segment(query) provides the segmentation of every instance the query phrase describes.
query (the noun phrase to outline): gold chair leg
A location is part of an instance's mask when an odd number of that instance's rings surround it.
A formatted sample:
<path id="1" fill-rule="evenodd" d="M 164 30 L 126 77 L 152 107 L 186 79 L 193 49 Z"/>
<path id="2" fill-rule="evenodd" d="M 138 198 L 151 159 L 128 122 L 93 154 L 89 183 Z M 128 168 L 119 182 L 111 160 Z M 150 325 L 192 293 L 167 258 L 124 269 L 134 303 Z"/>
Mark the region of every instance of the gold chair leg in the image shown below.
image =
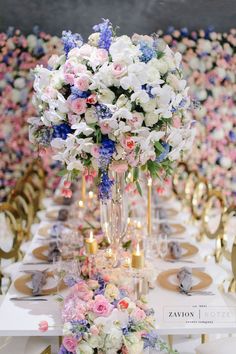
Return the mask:
<path id="1" fill-rule="evenodd" d="M 173 349 L 173 335 L 168 335 L 167 339 L 168 337 L 168 344 L 171 350 Z"/>
<path id="2" fill-rule="evenodd" d="M 207 342 L 208 340 L 208 335 L 206 334 L 202 334 L 201 337 L 201 343 L 203 344 Z"/>
<path id="3" fill-rule="evenodd" d="M 51 345 L 49 345 L 46 349 L 41 352 L 40 354 L 51 354 L 52 353 L 51 350 Z"/>

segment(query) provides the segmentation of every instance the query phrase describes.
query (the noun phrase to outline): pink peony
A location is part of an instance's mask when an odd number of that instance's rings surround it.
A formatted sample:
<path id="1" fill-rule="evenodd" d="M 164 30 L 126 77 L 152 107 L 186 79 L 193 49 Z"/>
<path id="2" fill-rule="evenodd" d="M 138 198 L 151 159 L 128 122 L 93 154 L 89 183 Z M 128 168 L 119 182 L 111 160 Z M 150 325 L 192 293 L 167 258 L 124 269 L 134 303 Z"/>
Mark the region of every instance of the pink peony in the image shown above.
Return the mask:
<path id="1" fill-rule="evenodd" d="M 105 49 L 99 48 L 98 50 L 97 48 L 96 55 L 96 56 L 101 64 L 105 63 L 108 59 L 108 53 Z"/>
<path id="2" fill-rule="evenodd" d="M 65 73 L 64 75 L 64 79 L 67 84 L 73 85 L 74 83 L 74 75 L 69 73 Z"/>
<path id="3" fill-rule="evenodd" d="M 88 301 L 92 299 L 93 295 L 93 292 L 88 288 L 87 284 L 80 282 L 82 283 L 79 283 L 75 285 L 75 289 L 79 298 L 84 301 Z"/>
<path id="4" fill-rule="evenodd" d="M 101 130 L 102 134 L 109 134 L 112 130 L 108 123 L 106 122 L 101 122 L 100 125 Z"/>
<path id="5" fill-rule="evenodd" d="M 69 337 L 64 337 L 63 342 L 64 347 L 70 352 L 75 353 L 77 345 L 77 339 L 71 336 Z"/>
<path id="6" fill-rule="evenodd" d="M 86 109 L 86 100 L 81 98 L 77 98 L 77 99 L 71 101 L 71 108 L 76 114 L 80 115 L 84 113 L 85 113 Z"/>
<path id="7" fill-rule="evenodd" d="M 103 316 L 101 317 L 105 317 L 109 316 L 113 308 L 113 307 L 106 298 L 102 295 L 98 295 L 94 297 L 96 298 L 88 304 L 90 310 L 98 317 Z"/>
<path id="8" fill-rule="evenodd" d="M 80 76 L 80 77 L 75 79 L 74 82 L 75 87 L 82 91 L 87 91 L 89 87 L 89 79 L 88 77 L 84 75 L 85 76 Z"/>
<path id="9" fill-rule="evenodd" d="M 44 332 L 46 332 L 47 331 L 49 326 L 48 327 L 48 322 L 46 321 L 41 321 L 39 324 L 39 331 Z"/>

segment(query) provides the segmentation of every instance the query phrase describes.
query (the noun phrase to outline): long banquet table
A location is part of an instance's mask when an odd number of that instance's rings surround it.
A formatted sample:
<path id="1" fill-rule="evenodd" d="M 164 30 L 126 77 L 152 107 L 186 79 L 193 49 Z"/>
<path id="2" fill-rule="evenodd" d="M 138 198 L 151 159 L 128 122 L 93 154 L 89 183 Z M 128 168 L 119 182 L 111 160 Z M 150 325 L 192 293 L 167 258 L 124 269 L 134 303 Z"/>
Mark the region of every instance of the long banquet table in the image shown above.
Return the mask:
<path id="1" fill-rule="evenodd" d="M 223 293 L 218 290 L 218 284 L 229 276 L 230 268 L 230 264 L 216 265 L 211 257 L 206 263 L 203 259 L 203 256 L 210 253 L 209 242 L 214 249 L 214 241 L 203 242 L 196 242 L 193 236 L 197 229 L 188 221 L 188 217 L 182 210 L 172 221 L 177 222 L 184 223 L 186 227 L 186 232 L 179 240 L 188 241 L 197 245 L 199 252 L 190 259 L 196 263 L 190 264 L 191 267 L 203 267 L 205 272 L 212 276 L 213 282 L 207 290 L 211 290 L 215 295 L 211 296 L 201 296 L 203 295 L 188 296 L 166 290 L 160 287 L 156 281 L 155 288 L 151 290 L 148 295 L 148 301 L 155 311 L 156 321 L 156 325 L 161 335 L 189 334 L 231 333 L 236 332 L 236 295 L 231 293 Z M 11 297 L 22 296 L 15 288 L 13 282 L 0 308 L 0 336 L 61 336 L 62 334 L 60 311 L 60 305 L 53 296 L 47 296 L 45 302 L 18 302 L 9 300 Z M 34 236 L 23 261 L 14 277 L 16 278 L 22 275 L 22 272 L 28 269 L 44 269 L 49 267 L 46 265 L 24 265 L 24 262 L 37 262 L 36 258 L 32 255 L 32 250 L 45 243 L 36 230 L 49 222 L 45 215 L 45 211 L 41 211 L 40 214 L 41 221 L 35 227 Z M 156 258 L 153 266 L 157 274 L 163 270 L 185 266 L 189 266 L 188 264 L 180 262 L 172 264 Z M 38 330 L 38 323 L 43 320 L 49 321 L 49 330 L 43 333 Z M 178 202 L 174 201 L 171 205 L 179 207 Z M 51 200 L 45 204 L 49 208 L 52 204 Z M 66 293 L 66 289 L 62 294 Z"/>

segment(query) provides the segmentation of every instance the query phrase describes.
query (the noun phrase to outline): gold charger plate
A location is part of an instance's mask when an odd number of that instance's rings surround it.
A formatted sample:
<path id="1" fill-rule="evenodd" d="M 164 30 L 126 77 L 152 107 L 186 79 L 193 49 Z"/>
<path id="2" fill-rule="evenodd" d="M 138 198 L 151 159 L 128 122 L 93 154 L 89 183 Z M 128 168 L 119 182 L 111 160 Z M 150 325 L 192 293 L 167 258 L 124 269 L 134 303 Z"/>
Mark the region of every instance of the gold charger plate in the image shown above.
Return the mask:
<path id="1" fill-rule="evenodd" d="M 172 223 L 174 224 L 169 224 L 169 225 L 171 229 L 170 236 L 179 236 L 185 232 L 186 230 L 185 226 L 184 226 L 180 224 L 176 224 Z"/>
<path id="2" fill-rule="evenodd" d="M 176 216 L 178 213 L 179 212 L 175 209 L 169 208 L 171 209 L 166 209 L 167 214 L 167 218 L 168 217 L 170 218 Z"/>
<path id="3" fill-rule="evenodd" d="M 195 246 L 187 242 L 183 242 L 181 243 L 180 244 L 181 248 L 183 248 L 183 253 L 180 258 L 177 259 L 185 258 L 190 257 L 195 254 L 198 253 L 198 248 Z M 174 258 L 169 254 L 167 257 L 169 260 L 170 258 L 174 259 L 176 258 Z"/>
<path id="4" fill-rule="evenodd" d="M 58 214 L 59 210 L 51 210 L 47 212 L 46 213 L 46 217 L 52 220 L 57 220 L 58 216 Z"/>
<path id="5" fill-rule="evenodd" d="M 173 291 L 179 292 L 179 289 L 178 284 L 172 283 L 169 278 L 174 275 L 177 275 L 180 269 L 179 268 L 177 269 L 170 269 L 159 274 L 157 278 L 159 285 L 168 290 Z M 191 288 L 191 291 L 196 291 L 204 289 L 208 287 L 212 282 L 212 278 L 207 273 L 194 269 L 192 270 L 192 275 L 200 280 L 199 281 L 199 282 Z"/>
<path id="6" fill-rule="evenodd" d="M 37 259 L 44 261 L 48 261 L 47 250 L 48 252 L 48 245 L 45 245 L 38 247 L 33 250 L 32 253 Z M 67 260 L 71 259 L 74 256 L 70 255 L 66 256 L 68 255 L 64 256 L 63 255 L 62 259 Z"/>
<path id="7" fill-rule="evenodd" d="M 18 278 L 14 281 L 14 285 L 17 291 L 18 291 L 26 295 L 32 295 L 32 290 L 27 283 L 30 282 L 32 275 L 30 274 L 26 274 Z M 50 295 L 58 292 L 56 291 L 59 290 L 63 290 L 67 288 L 66 284 L 62 281 L 61 280 L 58 287 L 56 286 L 52 288 L 50 288 L 42 289 L 41 294 L 42 295 Z M 53 272 L 47 272 L 47 278 L 49 277 L 53 277 Z"/>
<path id="8" fill-rule="evenodd" d="M 49 234 L 51 227 L 50 225 L 44 225 L 46 226 L 42 226 L 38 231 L 38 234 L 41 236 L 45 237 L 49 236 Z"/>

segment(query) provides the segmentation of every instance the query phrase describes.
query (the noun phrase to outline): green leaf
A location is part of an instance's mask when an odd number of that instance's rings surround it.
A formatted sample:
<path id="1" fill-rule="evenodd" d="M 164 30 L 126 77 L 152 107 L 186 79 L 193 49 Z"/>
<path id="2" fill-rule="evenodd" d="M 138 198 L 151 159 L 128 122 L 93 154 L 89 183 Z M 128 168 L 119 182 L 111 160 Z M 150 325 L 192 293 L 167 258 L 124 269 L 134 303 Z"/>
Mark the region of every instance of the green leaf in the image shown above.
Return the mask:
<path id="1" fill-rule="evenodd" d="M 125 250 L 128 250 L 130 247 L 132 242 L 133 241 L 129 240 L 128 241 L 123 243 L 122 246 Z"/>
<path id="2" fill-rule="evenodd" d="M 139 168 L 137 167 L 136 166 L 133 170 L 133 177 L 134 181 L 137 181 L 139 177 Z"/>
<path id="3" fill-rule="evenodd" d="M 157 163 L 154 161 L 149 160 L 147 163 L 147 166 L 152 178 L 156 178 L 158 169 L 159 169 L 158 163 Z"/>
<path id="4" fill-rule="evenodd" d="M 56 174 L 61 177 L 65 176 L 68 172 L 68 170 L 66 169 L 62 169 L 64 170 L 61 170 Z"/>
<path id="5" fill-rule="evenodd" d="M 156 51 L 157 59 L 161 59 L 165 54 L 165 53 L 161 51 L 157 51 L 157 53 Z"/>
<path id="6" fill-rule="evenodd" d="M 136 186 L 138 191 L 140 195 L 141 197 L 142 195 L 142 190 L 139 182 L 137 180 L 136 182 Z"/>
<path id="7" fill-rule="evenodd" d="M 164 148 L 159 141 L 156 141 L 154 145 L 158 151 L 163 152 L 166 150 Z"/>

